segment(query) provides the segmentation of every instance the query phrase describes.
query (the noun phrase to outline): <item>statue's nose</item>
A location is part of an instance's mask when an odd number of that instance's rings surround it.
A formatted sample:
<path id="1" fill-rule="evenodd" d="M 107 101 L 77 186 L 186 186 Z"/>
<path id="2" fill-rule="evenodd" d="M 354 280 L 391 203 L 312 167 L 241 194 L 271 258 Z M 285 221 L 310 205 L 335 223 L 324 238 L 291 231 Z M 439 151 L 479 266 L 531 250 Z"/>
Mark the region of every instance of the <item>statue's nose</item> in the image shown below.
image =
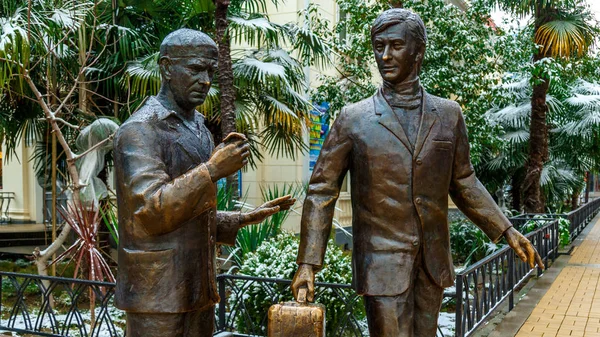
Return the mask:
<path id="1" fill-rule="evenodd" d="M 383 53 L 382 59 L 385 61 L 390 60 L 391 58 L 389 51 L 389 47 L 390 46 L 386 45 Z"/>
<path id="2" fill-rule="evenodd" d="M 198 81 L 199 83 L 203 85 L 210 86 L 211 82 L 209 77 L 207 73 L 205 72 L 204 72 L 199 76 Z"/>

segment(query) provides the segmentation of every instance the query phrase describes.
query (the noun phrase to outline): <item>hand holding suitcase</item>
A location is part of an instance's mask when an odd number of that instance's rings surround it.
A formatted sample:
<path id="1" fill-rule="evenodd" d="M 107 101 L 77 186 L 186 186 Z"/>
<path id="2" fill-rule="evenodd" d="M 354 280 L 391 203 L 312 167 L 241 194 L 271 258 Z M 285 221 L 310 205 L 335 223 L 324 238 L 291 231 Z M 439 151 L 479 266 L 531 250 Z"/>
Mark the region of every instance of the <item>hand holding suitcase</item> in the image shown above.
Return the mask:
<path id="1" fill-rule="evenodd" d="M 313 304 L 307 303 L 306 299 L 307 289 L 303 288 L 298 291 L 298 301 L 287 302 L 276 304 L 271 306 L 268 313 L 268 337 L 325 337 L 325 307 L 321 304 Z"/>

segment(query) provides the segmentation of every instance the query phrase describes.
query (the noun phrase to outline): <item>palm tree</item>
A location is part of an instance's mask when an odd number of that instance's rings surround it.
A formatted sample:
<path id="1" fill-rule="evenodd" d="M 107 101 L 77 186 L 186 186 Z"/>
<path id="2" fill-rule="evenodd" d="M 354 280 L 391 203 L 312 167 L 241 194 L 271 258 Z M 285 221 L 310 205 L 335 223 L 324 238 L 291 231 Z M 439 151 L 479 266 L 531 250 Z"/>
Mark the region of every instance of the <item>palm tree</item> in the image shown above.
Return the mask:
<path id="1" fill-rule="evenodd" d="M 554 0 L 490 0 L 504 10 L 520 17 L 533 16 L 534 36 L 534 41 L 539 47 L 533 58 L 533 71 L 531 102 L 530 135 L 528 158 L 525 165 L 525 175 L 523 186 L 525 212 L 539 213 L 544 211 L 544 203 L 540 184 L 544 163 L 549 160 L 547 119 L 548 107 L 546 99 L 550 83 L 550 75 L 545 66 L 544 58 L 555 57 L 566 58 L 585 55 L 594 40 L 594 29 L 590 23 L 590 14 L 582 1 L 575 0 L 567 5 L 564 1 Z"/>
<path id="2" fill-rule="evenodd" d="M 600 84 L 588 82 L 581 79 L 571 85 L 569 89 L 573 94 L 571 97 L 565 100 L 565 104 L 573 109 L 573 113 L 569 114 L 567 119 L 563 125 L 553 130 L 561 140 L 561 144 L 567 149 L 561 152 L 565 154 L 563 159 L 571 161 L 573 166 L 577 168 L 577 171 L 588 176 L 590 172 L 595 173 L 600 172 Z M 577 150 L 577 156 L 570 155 Z M 590 190 L 586 190 L 586 199 L 589 192 Z M 573 198 L 575 202 L 577 198 Z"/>
<path id="3" fill-rule="evenodd" d="M 523 180 L 525 175 L 524 166 L 527 160 L 528 146 L 530 139 L 530 117 L 532 109 L 529 99 L 532 90 L 529 84 L 532 76 L 519 76 L 514 81 L 501 84 L 502 95 L 504 102 L 503 107 L 498 106 L 486 112 L 486 117 L 493 123 L 500 125 L 503 130 L 504 145 L 500 153 L 483 165 L 483 177 L 497 180 L 497 186 L 502 186 L 507 182 L 511 184 L 512 208 L 521 211 L 521 196 Z M 565 117 L 574 115 L 568 104 L 572 99 L 570 91 L 564 92 L 563 88 L 556 85 L 550 87 L 550 92 L 559 95 L 560 99 L 550 94 L 546 95 L 546 103 L 549 109 L 549 125 L 554 128 L 549 141 L 549 159 L 543 166 L 540 176 L 541 195 L 550 213 L 561 210 L 565 200 L 581 191 L 583 179 L 582 163 L 588 162 L 589 157 L 571 143 L 566 142 L 560 134 L 565 126 Z M 572 141 L 580 140 L 581 133 L 577 133 Z M 572 153 L 578 151 L 577 158 L 573 158 Z"/>
<path id="4" fill-rule="evenodd" d="M 306 150 L 307 146 L 303 139 L 303 129 L 308 121 L 308 114 L 313 106 L 303 94 L 307 89 L 303 66 L 310 65 L 322 66 L 328 63 L 329 48 L 326 42 L 306 27 L 300 27 L 296 23 L 278 24 L 271 22 L 265 13 L 266 7 L 263 1 L 242 0 L 232 2 L 228 16 L 227 36 L 233 45 L 230 50 L 232 78 L 233 82 L 229 87 L 234 88 L 234 102 L 235 130 L 246 134 L 250 141 L 252 155 L 250 162 L 251 166 L 255 166 L 257 160 L 261 159 L 260 147 L 264 146 L 270 154 L 295 158 L 297 152 Z M 141 98 L 158 91 L 160 75 L 156 61 L 158 53 L 154 52 L 129 63 L 125 72 L 125 78 L 132 97 Z M 199 109 L 205 116 L 217 143 L 225 132 L 222 127 L 224 110 L 223 103 L 225 87 L 219 72 L 205 102 Z M 204 22 L 205 26 L 198 26 L 196 22 L 191 26 L 214 35 L 214 25 Z M 235 47 L 242 44 L 243 48 Z M 186 22 L 194 21 L 188 18 Z"/>

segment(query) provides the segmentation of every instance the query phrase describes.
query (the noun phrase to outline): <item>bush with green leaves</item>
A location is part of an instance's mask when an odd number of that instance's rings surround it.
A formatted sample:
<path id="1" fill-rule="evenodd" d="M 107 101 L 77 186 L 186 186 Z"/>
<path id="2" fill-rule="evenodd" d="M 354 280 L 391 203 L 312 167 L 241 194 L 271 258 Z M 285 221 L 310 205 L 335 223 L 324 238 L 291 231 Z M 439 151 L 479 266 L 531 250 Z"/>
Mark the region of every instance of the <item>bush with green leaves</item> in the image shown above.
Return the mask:
<path id="1" fill-rule="evenodd" d="M 568 219 L 559 216 L 558 221 L 559 228 L 558 229 L 559 233 L 558 237 L 560 246 L 565 247 L 571 243 L 570 222 Z M 541 216 L 534 216 L 534 219 L 530 220 L 524 224 L 521 230 L 523 234 L 529 233 L 534 231 L 548 224 L 552 220 L 542 219 L 540 221 Z M 538 218 L 538 220 L 535 219 Z"/>
<path id="2" fill-rule="evenodd" d="M 503 244 L 498 244 L 491 242 L 487 235 L 468 219 L 462 219 L 451 223 L 450 228 L 450 237 L 451 249 L 453 260 L 456 265 L 463 265 L 467 266 L 476 262 L 486 256 L 494 252 L 503 247 Z"/>
<path id="3" fill-rule="evenodd" d="M 286 279 L 292 279 L 297 268 L 296 259 L 300 240 L 292 233 L 284 232 L 266 241 L 254 252 L 248 253 L 240 269 L 240 274 L 259 277 Z M 351 257 L 343 251 L 330 240 L 328 244 L 322 270 L 316 274 L 316 282 L 320 282 L 344 284 L 350 284 L 352 279 Z M 255 283 L 247 289 L 242 298 L 245 307 L 254 326 L 262 333 L 266 333 L 266 322 L 265 318 L 269 308 L 273 303 L 273 294 L 264 289 L 264 284 Z M 329 288 L 325 289 L 317 287 L 316 292 L 316 302 L 325 305 L 326 309 L 327 334 L 333 334 L 338 322 L 344 318 L 348 310 L 344 301 Z M 280 301 L 289 301 L 293 299 L 289 285 L 276 285 L 274 290 L 276 294 L 281 294 Z M 243 330 L 248 328 L 246 322 L 247 317 L 239 315 L 236 324 L 239 332 L 251 332 Z M 353 310 L 354 316 L 361 319 L 365 317 L 363 305 L 358 304 Z M 348 290 L 348 294 L 353 294 L 355 290 Z M 237 299 L 231 298 L 233 304 Z"/>

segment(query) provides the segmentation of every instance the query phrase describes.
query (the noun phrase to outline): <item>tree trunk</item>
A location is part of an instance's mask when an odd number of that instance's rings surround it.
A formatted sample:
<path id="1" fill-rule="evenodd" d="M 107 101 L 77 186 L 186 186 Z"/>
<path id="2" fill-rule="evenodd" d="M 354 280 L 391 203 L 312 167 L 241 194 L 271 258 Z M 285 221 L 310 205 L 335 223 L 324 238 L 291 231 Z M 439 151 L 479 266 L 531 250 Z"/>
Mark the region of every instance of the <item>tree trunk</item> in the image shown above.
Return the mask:
<path id="1" fill-rule="evenodd" d="M 586 176 L 585 199 L 585 203 L 588 203 L 589 201 L 589 196 L 591 188 L 591 174 L 590 172 L 586 172 Z"/>
<path id="2" fill-rule="evenodd" d="M 393 8 L 403 8 L 403 1 L 401 0 L 391 0 L 390 3 Z"/>
<path id="3" fill-rule="evenodd" d="M 548 146 L 547 123 L 546 119 L 548 108 L 546 101 L 546 97 L 549 87 L 548 81 L 544 81 L 534 85 L 531 103 L 530 137 L 529 142 L 529 156 L 525 166 L 526 171 L 523 185 L 524 207 L 526 213 L 544 213 L 544 200 L 541 189 L 540 180 L 544 164 L 548 159 Z M 540 54 L 534 56 L 534 62 L 544 57 Z"/>
<path id="4" fill-rule="evenodd" d="M 512 209 L 516 210 L 521 213 L 521 180 L 519 176 L 518 172 L 515 172 L 512 177 L 511 184 L 512 207 Z"/>
<path id="5" fill-rule="evenodd" d="M 573 210 L 577 209 L 579 205 L 578 201 L 579 201 L 580 192 L 582 191 L 578 190 L 576 191 L 574 191 L 573 195 L 572 193 L 571 204 L 571 210 Z"/>
<path id="6" fill-rule="evenodd" d="M 215 13 L 216 27 L 216 35 L 219 53 L 218 58 L 218 79 L 221 97 L 220 103 L 221 117 L 221 128 L 223 137 L 226 137 L 230 132 L 237 132 L 236 123 L 235 99 L 236 95 L 234 86 L 230 42 L 230 38 L 227 32 L 228 27 L 227 14 L 230 0 L 216 0 L 216 9 Z M 239 196 L 238 172 L 227 178 L 227 188 L 231 191 L 233 199 L 239 199 L 240 195 Z"/>

